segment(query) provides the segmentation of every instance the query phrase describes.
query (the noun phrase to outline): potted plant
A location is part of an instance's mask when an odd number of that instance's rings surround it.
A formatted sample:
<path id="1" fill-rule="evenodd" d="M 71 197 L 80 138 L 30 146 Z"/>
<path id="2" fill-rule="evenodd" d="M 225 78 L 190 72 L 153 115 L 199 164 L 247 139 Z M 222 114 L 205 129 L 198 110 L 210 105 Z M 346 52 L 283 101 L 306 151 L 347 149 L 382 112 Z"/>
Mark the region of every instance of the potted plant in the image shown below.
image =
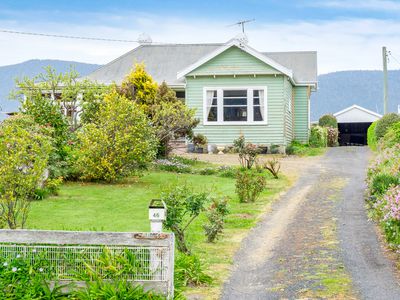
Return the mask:
<path id="1" fill-rule="evenodd" d="M 197 134 L 193 136 L 193 141 L 195 148 L 195 153 L 203 153 L 205 148 L 206 148 L 207 142 L 207 138 L 202 134 Z"/>

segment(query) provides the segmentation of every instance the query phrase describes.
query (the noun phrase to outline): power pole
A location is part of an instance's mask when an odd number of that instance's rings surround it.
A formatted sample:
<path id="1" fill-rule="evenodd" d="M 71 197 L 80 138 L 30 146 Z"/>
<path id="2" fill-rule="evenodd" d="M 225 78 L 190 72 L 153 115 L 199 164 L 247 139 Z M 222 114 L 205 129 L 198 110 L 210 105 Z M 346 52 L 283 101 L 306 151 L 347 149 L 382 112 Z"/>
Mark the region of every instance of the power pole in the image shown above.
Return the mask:
<path id="1" fill-rule="evenodd" d="M 383 66 L 383 102 L 384 114 L 388 113 L 387 112 L 388 100 L 388 81 L 387 64 L 388 56 L 386 46 L 382 47 Z"/>

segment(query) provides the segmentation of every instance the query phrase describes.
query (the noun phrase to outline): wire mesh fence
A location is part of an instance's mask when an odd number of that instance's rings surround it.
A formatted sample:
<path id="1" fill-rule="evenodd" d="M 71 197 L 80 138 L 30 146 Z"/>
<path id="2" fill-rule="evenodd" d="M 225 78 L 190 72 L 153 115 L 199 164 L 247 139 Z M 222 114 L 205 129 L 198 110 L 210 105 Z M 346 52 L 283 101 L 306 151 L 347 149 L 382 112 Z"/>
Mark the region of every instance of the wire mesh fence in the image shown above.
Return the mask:
<path id="1" fill-rule="evenodd" d="M 110 272 L 110 267 L 117 267 L 120 276 L 127 280 L 144 284 L 148 287 L 157 290 L 170 297 L 173 293 L 174 245 L 174 238 L 172 234 L 128 233 L 80 232 L 13 230 L 0 230 L 0 256 L 6 261 L 20 258 L 25 260 L 54 276 L 56 280 L 69 280 L 78 274 L 82 274 L 89 268 L 98 274 L 104 279 L 111 279 L 116 270 Z"/>

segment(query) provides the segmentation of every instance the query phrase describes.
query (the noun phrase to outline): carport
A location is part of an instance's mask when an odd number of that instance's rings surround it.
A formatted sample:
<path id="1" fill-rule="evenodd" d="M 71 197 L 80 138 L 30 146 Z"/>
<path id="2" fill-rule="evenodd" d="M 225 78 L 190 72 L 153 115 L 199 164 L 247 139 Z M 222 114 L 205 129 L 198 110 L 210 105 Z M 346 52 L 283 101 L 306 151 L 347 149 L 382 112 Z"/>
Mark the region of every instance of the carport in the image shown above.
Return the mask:
<path id="1" fill-rule="evenodd" d="M 339 143 L 341 146 L 362 145 L 367 145 L 367 131 L 371 123 L 383 117 L 379 114 L 364 108 L 357 105 L 353 105 L 345 109 L 334 114 L 337 119 L 338 123 L 339 135 Z"/>

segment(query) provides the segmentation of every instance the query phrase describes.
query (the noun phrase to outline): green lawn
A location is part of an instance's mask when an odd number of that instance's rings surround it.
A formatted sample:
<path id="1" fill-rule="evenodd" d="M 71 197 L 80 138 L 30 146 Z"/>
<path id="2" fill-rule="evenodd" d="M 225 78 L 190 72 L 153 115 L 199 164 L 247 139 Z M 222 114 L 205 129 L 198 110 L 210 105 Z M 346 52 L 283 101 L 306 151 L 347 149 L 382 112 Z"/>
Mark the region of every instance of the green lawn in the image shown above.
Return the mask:
<path id="1" fill-rule="evenodd" d="M 27 228 L 61 230 L 141 231 L 149 231 L 148 211 L 147 207 L 150 200 L 159 196 L 162 190 L 169 185 L 176 183 L 190 183 L 198 190 L 209 190 L 212 194 L 222 196 L 226 195 L 232 197 L 229 204 L 230 214 L 227 219 L 224 236 L 214 244 L 206 243 L 202 225 L 205 217 L 201 216 L 192 224 L 188 233 L 188 240 L 195 254 L 199 254 L 206 266 L 207 272 L 215 278 L 213 286 L 207 287 L 190 288 L 187 292 L 208 295 L 213 298 L 218 296 L 219 289 L 228 275 L 234 253 L 248 230 L 253 227 L 261 214 L 267 210 L 269 205 L 279 192 L 285 189 L 289 184 L 288 180 L 284 177 L 278 180 L 269 178 L 267 188 L 263 193 L 261 199 L 254 203 L 248 204 L 240 204 L 235 194 L 235 179 L 213 176 L 169 173 L 165 172 L 151 172 L 142 177 L 128 180 L 122 183 L 114 184 L 69 183 L 62 186 L 59 195 L 40 201 L 33 202 L 27 224 Z"/>

